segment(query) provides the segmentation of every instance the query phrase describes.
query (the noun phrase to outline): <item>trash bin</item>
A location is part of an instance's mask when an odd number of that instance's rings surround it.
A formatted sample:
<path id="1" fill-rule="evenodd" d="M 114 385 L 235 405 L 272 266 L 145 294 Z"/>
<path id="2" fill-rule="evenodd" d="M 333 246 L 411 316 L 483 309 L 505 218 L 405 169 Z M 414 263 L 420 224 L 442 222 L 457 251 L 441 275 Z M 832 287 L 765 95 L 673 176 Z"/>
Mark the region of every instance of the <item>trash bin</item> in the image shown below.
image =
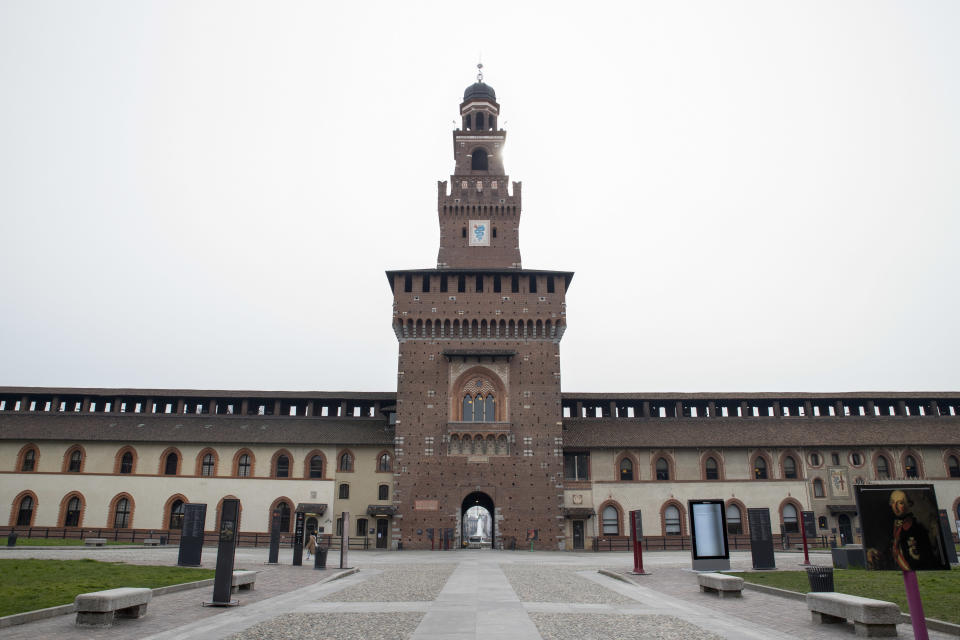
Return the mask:
<path id="1" fill-rule="evenodd" d="M 807 573 L 810 586 L 812 592 L 831 592 L 835 591 L 834 584 L 833 568 L 826 566 L 811 566 L 806 568 Z"/>
<path id="2" fill-rule="evenodd" d="M 315 555 L 315 569 L 326 569 L 326 565 L 328 549 L 324 546 L 320 546 L 316 548 Z"/>
<path id="3" fill-rule="evenodd" d="M 19 536 L 14 532 L 12 532 L 8 535 L 7 544 L 8 547 L 12 547 L 16 546 L 16 542 Z"/>

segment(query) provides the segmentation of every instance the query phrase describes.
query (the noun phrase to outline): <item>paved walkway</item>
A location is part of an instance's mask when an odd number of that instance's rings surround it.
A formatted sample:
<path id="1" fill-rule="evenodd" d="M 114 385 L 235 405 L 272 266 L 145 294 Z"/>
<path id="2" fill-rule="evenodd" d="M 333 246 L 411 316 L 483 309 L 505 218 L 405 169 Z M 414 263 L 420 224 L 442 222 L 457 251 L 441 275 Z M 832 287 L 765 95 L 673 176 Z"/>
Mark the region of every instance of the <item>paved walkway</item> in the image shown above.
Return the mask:
<path id="1" fill-rule="evenodd" d="M 432 639 L 590 640 L 603 638 L 681 640 L 752 639 L 837 639 L 854 637 L 851 625 L 813 625 L 803 602 L 748 590 L 742 599 L 721 599 L 699 592 L 688 553 L 661 552 L 645 554 L 645 568 L 652 573 L 627 583 L 598 573 L 599 567 L 625 573 L 631 566 L 631 554 L 470 551 L 440 552 L 351 552 L 350 559 L 360 572 L 328 582 L 335 572 L 290 566 L 290 553 L 282 554 L 280 566 L 265 566 L 266 549 L 239 549 L 236 568 L 260 570 L 255 591 L 239 593 L 239 608 L 208 608 L 200 605 L 212 595 L 212 587 L 155 597 L 142 620 L 119 620 L 112 629 L 77 628 L 69 615 L 0 630 L 0 638 L 21 640 L 51 637 L 64 640 L 130 638 L 219 640 L 325 639 L 329 640 Z M 146 564 L 176 564 L 176 549 L 35 549 L 0 552 L 0 557 L 88 557 Z M 795 554 L 777 554 L 778 568 L 796 568 L 801 558 Z M 732 561 L 734 568 L 749 569 L 750 554 L 737 552 Z M 204 566 L 213 566 L 216 550 L 204 550 Z M 931 631 L 930 640 L 956 640 L 956 636 Z M 912 638 L 910 625 L 899 625 L 900 638 Z M 828 564 L 830 556 L 812 558 L 815 563 Z"/>

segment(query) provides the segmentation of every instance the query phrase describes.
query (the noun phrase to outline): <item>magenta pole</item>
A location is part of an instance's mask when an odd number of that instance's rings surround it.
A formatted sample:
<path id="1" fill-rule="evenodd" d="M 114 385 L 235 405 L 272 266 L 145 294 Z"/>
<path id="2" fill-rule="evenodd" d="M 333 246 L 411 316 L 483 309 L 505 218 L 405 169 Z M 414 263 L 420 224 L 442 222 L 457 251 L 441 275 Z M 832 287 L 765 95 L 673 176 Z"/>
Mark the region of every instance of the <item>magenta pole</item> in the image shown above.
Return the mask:
<path id="1" fill-rule="evenodd" d="M 915 571 L 902 571 L 910 615 L 914 633 L 915 640 L 928 640 L 928 635 L 921 597 L 919 591 L 918 583 Z"/>
<path id="2" fill-rule="evenodd" d="M 802 524 L 801 528 L 803 548 L 804 552 L 804 565 L 810 565 L 808 550 L 808 543 L 806 533 L 806 528 L 805 523 L 800 523 Z"/>

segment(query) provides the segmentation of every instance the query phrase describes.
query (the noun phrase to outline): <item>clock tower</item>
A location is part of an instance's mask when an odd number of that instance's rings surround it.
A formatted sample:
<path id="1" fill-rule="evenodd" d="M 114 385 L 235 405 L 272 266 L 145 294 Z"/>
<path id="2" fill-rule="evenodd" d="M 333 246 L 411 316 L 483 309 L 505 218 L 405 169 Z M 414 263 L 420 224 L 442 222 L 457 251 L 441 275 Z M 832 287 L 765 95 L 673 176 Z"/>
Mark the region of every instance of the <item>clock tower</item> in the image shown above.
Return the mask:
<path id="1" fill-rule="evenodd" d="M 535 532 L 535 548 L 564 549 L 562 520 L 563 472 L 559 345 L 566 326 L 565 294 L 573 272 L 522 269 L 519 246 L 521 184 L 509 182 L 501 159 L 507 133 L 498 126 L 500 107 L 494 91 L 480 76 L 466 89 L 460 106 L 461 126 L 453 132 L 454 172 L 449 181 L 438 182 L 439 249 L 436 268 L 387 271 L 393 294 L 393 325 L 399 344 L 395 440 L 393 540 L 408 548 L 527 545 L 530 532 Z"/>

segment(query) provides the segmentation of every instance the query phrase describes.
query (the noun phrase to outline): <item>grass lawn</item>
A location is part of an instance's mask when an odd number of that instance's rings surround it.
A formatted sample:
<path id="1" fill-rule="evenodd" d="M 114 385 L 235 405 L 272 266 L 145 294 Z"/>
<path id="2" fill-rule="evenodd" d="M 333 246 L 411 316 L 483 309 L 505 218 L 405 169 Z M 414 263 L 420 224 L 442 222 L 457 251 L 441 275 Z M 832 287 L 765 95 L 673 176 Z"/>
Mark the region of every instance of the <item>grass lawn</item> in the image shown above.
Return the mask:
<path id="1" fill-rule="evenodd" d="M 16 546 L 83 546 L 83 540 L 79 539 L 43 538 L 31 538 L 17 537 Z M 135 544 L 128 541 L 107 541 L 106 545 L 124 545 L 129 546 Z"/>
<path id="2" fill-rule="evenodd" d="M 834 586 L 836 591 L 895 603 L 905 612 L 909 612 L 906 597 L 902 573 L 898 571 L 871 571 L 852 569 L 844 570 L 834 569 Z M 953 623 L 960 624 L 960 571 L 916 571 L 922 598 L 925 616 Z M 768 572 L 750 572 L 729 574 L 744 578 L 748 582 L 775 587 L 802 593 L 810 592 L 806 571 L 772 571 Z"/>
<path id="3" fill-rule="evenodd" d="M 0 559 L 0 616 L 71 603 L 77 594 L 119 587 L 143 587 L 154 588 L 206 579 L 214 577 L 214 570 L 182 567 L 129 565 L 116 562 L 104 562 L 87 559 L 78 560 Z"/>

